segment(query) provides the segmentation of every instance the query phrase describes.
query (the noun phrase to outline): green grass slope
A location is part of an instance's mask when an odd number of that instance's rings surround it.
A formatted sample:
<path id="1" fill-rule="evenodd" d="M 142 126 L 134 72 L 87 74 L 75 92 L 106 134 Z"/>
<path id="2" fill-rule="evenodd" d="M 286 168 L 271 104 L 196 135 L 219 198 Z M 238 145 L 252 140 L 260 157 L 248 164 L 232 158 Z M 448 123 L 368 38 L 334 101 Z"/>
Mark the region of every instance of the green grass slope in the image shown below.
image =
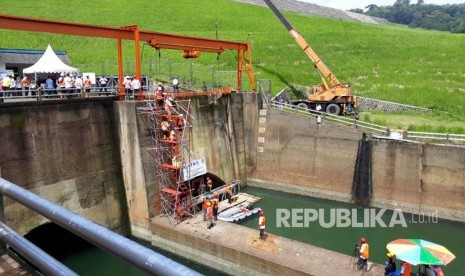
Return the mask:
<path id="1" fill-rule="evenodd" d="M 341 82 L 350 82 L 358 95 L 413 105 L 433 108 L 435 111 L 431 118 L 440 122 L 465 122 L 465 112 L 465 35 L 412 29 L 400 26 L 374 25 L 305 16 L 285 12 L 285 16 L 310 44 Z M 6 14 L 111 26 L 121 26 L 137 24 L 141 29 L 200 37 L 215 38 L 215 24 L 218 24 L 218 39 L 245 41 L 249 32 L 256 77 L 260 79 L 272 79 L 274 93 L 288 84 L 310 85 L 319 82 L 317 74 L 307 56 L 303 53 L 271 11 L 265 8 L 223 0 L 186 1 L 103 0 L 92 2 L 80 0 L 66 2 L 54 0 L 25 0 L 9 2 L 1 11 Z M 96 72 L 115 73 L 116 45 L 115 40 L 0 30 L 0 48 L 44 49 L 49 43 L 57 50 L 66 50 L 74 65 L 82 65 L 81 71 L 91 70 Z M 207 65 L 219 66 L 223 69 L 235 70 L 235 53 L 224 53 L 218 62 L 213 54 L 204 54 L 196 62 Z M 179 52 L 164 50 L 161 55 L 182 65 Z M 133 43 L 128 41 L 124 43 L 124 59 L 133 60 Z M 146 46 L 143 51 L 143 60 L 158 59 L 158 53 Z M 388 119 L 383 119 L 394 127 L 404 127 L 397 118 L 393 123 Z M 125 71 L 134 70 L 128 62 Z"/>

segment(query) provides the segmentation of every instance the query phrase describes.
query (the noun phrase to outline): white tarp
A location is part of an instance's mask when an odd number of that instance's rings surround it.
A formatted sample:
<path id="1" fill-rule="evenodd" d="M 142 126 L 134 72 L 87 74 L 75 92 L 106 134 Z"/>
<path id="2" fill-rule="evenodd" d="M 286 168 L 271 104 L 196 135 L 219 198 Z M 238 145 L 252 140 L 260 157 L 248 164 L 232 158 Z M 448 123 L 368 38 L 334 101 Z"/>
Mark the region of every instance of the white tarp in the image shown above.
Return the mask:
<path id="1" fill-rule="evenodd" d="M 205 158 L 200 159 L 194 160 L 189 163 L 184 163 L 183 166 L 183 177 L 184 181 L 187 181 L 192 179 L 198 176 L 203 175 L 207 173 Z"/>
<path id="2" fill-rule="evenodd" d="M 30 67 L 23 69 L 23 74 L 40 73 L 68 73 L 77 72 L 78 69 L 67 65 L 62 61 L 60 60 L 52 49 L 49 44 L 45 52 L 42 56 L 35 64 Z"/>

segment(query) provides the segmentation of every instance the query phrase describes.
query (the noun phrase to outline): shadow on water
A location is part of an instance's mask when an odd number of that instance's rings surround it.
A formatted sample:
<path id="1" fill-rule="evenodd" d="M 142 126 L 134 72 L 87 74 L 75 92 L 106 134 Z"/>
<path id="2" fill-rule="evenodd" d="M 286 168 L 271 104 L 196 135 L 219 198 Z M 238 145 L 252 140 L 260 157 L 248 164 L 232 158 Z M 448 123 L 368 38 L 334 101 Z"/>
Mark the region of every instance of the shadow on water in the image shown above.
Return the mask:
<path id="1" fill-rule="evenodd" d="M 359 142 L 358 152 L 357 156 L 353 182 L 352 189 L 352 198 L 355 203 L 365 205 L 369 205 L 371 199 L 372 191 L 371 155 L 371 141 L 367 137 L 365 133 L 362 138 Z"/>
<path id="2" fill-rule="evenodd" d="M 115 256 L 97 247 L 53 223 L 47 223 L 30 231 L 25 237 L 52 256 L 80 275 L 98 275 L 125 276 L 129 275 L 134 276 L 147 274 Z M 177 256 L 168 252 L 158 250 L 150 246 L 148 242 L 132 239 L 140 244 L 151 249 L 204 275 L 227 275 L 203 265 Z"/>
<path id="3" fill-rule="evenodd" d="M 399 238 L 419 238 L 438 243 L 445 246 L 456 255 L 456 259 L 444 268 L 445 275 L 465 275 L 465 252 L 464 241 L 465 224 L 446 220 L 436 220 L 433 214 L 415 214 L 403 213 L 406 224 L 404 228 L 398 221 L 399 215 L 395 215 L 392 211 L 373 208 L 352 204 L 320 199 L 257 188 L 249 187 L 240 190 L 263 198 L 254 205 L 263 209 L 267 218 L 267 232 L 342 253 L 347 255 L 347 264 L 339 264 L 344 266 L 349 263 L 354 247 L 361 236 L 366 237 L 370 246 L 370 259 L 377 263 L 383 263 L 386 259 L 386 243 Z M 291 211 L 295 209 L 314 209 L 319 211 L 318 219 L 305 225 L 302 218 L 298 220 L 303 224 L 294 227 L 287 227 L 283 224 L 278 225 L 278 209 L 285 209 Z M 331 219 L 331 212 L 338 209 L 345 209 L 351 212 L 349 225 L 343 225 Z M 240 224 L 257 230 L 258 218 L 256 217 Z M 380 224 L 374 217 L 374 212 L 379 215 Z"/>

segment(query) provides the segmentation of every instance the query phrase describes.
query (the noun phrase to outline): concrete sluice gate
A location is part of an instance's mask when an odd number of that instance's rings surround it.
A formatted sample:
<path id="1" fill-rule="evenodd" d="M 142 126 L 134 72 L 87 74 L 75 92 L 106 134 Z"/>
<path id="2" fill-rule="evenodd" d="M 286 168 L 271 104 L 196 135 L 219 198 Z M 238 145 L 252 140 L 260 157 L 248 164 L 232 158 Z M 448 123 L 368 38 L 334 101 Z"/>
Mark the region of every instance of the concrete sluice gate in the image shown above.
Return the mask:
<path id="1" fill-rule="evenodd" d="M 160 188 L 152 154 L 153 140 L 150 128 L 137 112 L 137 102 L 113 102 L 109 100 L 14 107 L 10 106 L 0 109 L 0 145 L 0 170 L 3 177 L 106 227 L 150 242 L 154 245 L 233 274 L 272 274 L 281 273 L 320 275 L 352 275 L 346 270 L 340 272 L 334 263 L 347 263 L 348 256 L 269 234 L 265 241 L 258 240 L 258 230 L 220 221 L 208 232 L 200 215 L 172 226 L 161 209 Z M 345 202 L 360 200 L 372 207 L 399 208 L 407 212 L 437 212 L 439 217 L 465 222 L 465 202 L 463 194 L 465 171 L 465 147 L 373 139 L 363 142 L 363 134 L 351 128 L 329 123 L 317 124 L 314 120 L 275 110 L 258 110 L 259 94 L 234 93 L 217 100 L 216 104 L 209 104 L 199 98 L 191 98 L 190 114 L 196 119 L 191 121 L 190 150 L 193 156 L 205 158 L 207 171 L 227 181 L 238 180 L 243 187 L 252 181 L 264 188 Z M 24 209 L 20 205 L 4 198 L 5 221 L 22 235 L 38 226 L 47 223 L 46 219 Z M 380 275 L 375 265 L 367 275 Z"/>

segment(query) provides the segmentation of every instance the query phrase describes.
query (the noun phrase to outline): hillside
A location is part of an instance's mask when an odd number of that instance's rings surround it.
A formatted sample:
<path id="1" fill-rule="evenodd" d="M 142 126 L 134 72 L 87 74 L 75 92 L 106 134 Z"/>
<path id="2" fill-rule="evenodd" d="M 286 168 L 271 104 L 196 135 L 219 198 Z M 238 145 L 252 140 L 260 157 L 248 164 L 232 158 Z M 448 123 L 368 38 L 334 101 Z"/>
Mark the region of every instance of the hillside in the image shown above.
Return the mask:
<path id="1" fill-rule="evenodd" d="M 401 26 L 362 23 L 355 21 L 303 15 L 291 12 L 283 12 L 294 27 L 298 29 L 341 82 L 350 82 L 359 95 L 435 109 L 433 116 L 424 118 L 420 124 L 429 124 L 433 119 L 439 127 L 449 124 L 463 126 L 465 119 L 465 87 L 465 65 L 463 53 L 465 46 L 465 36 L 441 32 L 412 29 Z M 310 85 L 320 81 L 309 59 L 296 44 L 279 21 L 268 8 L 225 0 L 206 0 L 201 3 L 188 0 L 170 1 L 116 0 L 101 0 L 92 4 L 91 9 L 84 0 L 78 0 L 66 3 L 66 13 L 62 7 L 62 0 L 37 0 L 33 1 L 12 1 L 1 12 L 8 14 L 112 26 L 124 26 L 137 24 L 141 29 L 194 36 L 215 38 L 217 33 L 219 39 L 245 41 L 249 33 L 255 71 L 257 79 L 272 79 L 274 94 L 289 84 Z M 116 44 L 114 40 L 0 30 L 2 48 L 45 49 L 49 42 L 55 50 L 66 50 L 74 66 L 78 66 L 82 71 L 94 71 L 98 73 L 116 74 Z M 182 60 L 179 52 L 164 50 L 159 54 L 149 47 L 143 46 L 142 57 L 144 73 L 155 79 L 168 73 L 189 76 L 189 70 L 191 61 Z M 203 65 L 202 70 L 192 69 L 197 72 L 202 71 L 204 75 L 211 75 L 212 70 L 235 70 L 235 53 L 227 52 L 217 60 L 216 55 L 204 54 L 194 63 Z M 128 41 L 124 43 L 125 74 L 133 73 L 133 43 Z M 401 122 L 412 120 L 415 125 L 416 118 L 401 118 Z M 306 3 L 287 1 L 284 2 L 298 5 Z"/>
<path id="2" fill-rule="evenodd" d="M 360 13 L 356 13 L 348 11 L 321 6 L 315 4 L 293 0 L 276 0 L 272 1 L 275 6 L 282 10 L 294 12 L 305 15 L 324 17 L 353 21 L 358 21 L 363 23 L 380 24 L 386 24 L 387 20 L 382 18 L 365 15 Z M 263 0 L 232 0 L 238 2 L 251 4 L 264 7 L 267 7 Z"/>

